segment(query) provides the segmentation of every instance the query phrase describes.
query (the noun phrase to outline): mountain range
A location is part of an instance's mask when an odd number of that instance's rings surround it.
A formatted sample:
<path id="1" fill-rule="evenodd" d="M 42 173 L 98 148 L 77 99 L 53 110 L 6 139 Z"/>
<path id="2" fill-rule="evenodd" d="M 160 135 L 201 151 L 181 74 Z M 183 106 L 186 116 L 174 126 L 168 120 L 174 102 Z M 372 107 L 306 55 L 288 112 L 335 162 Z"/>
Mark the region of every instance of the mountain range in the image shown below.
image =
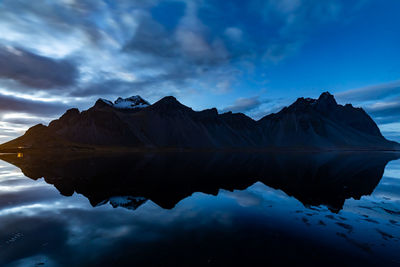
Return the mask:
<path id="1" fill-rule="evenodd" d="M 81 112 L 75 108 L 67 110 L 59 119 L 54 120 L 47 126 L 40 124 L 32 127 L 21 137 L 0 145 L 2 151 L 26 149 L 30 150 L 53 149 L 88 149 L 111 148 L 138 149 L 239 149 L 282 150 L 287 149 L 308 150 L 396 150 L 400 148 L 398 143 L 385 139 L 375 122 L 363 109 L 354 107 L 350 104 L 339 105 L 329 92 L 324 92 L 318 99 L 300 98 L 289 106 L 276 113 L 265 116 L 259 120 L 255 120 L 241 113 L 230 112 L 219 114 L 216 108 L 200 111 L 196 111 L 182 104 L 175 97 L 167 96 L 152 104 L 137 96 L 124 99 L 119 97 L 115 102 L 99 98 L 93 107 Z"/>

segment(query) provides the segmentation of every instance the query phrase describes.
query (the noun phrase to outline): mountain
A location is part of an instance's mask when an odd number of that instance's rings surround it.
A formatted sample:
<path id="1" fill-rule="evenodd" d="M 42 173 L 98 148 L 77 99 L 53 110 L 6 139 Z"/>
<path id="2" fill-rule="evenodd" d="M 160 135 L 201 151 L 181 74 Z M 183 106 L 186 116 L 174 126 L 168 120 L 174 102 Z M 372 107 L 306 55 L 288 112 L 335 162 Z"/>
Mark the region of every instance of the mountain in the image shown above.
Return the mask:
<path id="1" fill-rule="evenodd" d="M 267 142 L 270 141 L 272 146 L 283 147 L 283 146 L 294 147 L 322 147 L 331 148 L 364 147 L 388 147 L 395 146 L 398 144 L 386 140 L 382 135 L 377 125 L 362 108 L 356 108 L 349 104 L 344 106 L 338 105 L 334 97 L 327 92 L 321 95 L 318 99 L 300 98 L 294 103 L 288 107 L 283 108 L 280 112 L 266 116 L 259 121 L 259 123 L 264 132 Z"/>
<path id="2" fill-rule="evenodd" d="M 102 101 L 106 104 L 115 108 L 120 109 L 134 109 L 141 108 L 145 107 L 150 106 L 150 103 L 145 100 L 139 96 L 137 95 L 135 96 L 134 96 L 127 98 L 124 99 L 120 97 L 112 103 L 111 101 L 104 99 L 99 99 Z"/>
<path id="3" fill-rule="evenodd" d="M 181 103 L 171 96 L 165 97 L 151 105 L 139 96 L 134 96 L 126 99 L 118 98 L 114 103 L 104 99 L 99 99 L 91 109 L 81 112 L 77 109 L 70 109 L 58 119 L 51 122 L 48 126 L 38 125 L 31 128 L 22 136 L 0 146 L 0 150 L 33 149 L 88 149 L 111 148 L 140 149 L 267 149 L 364 150 L 394 150 L 399 148 L 398 144 L 385 139 L 376 124 L 364 110 L 348 104 L 344 106 L 337 104 L 333 96 L 326 91 L 317 99 L 299 98 L 296 102 L 277 113 L 268 115 L 257 121 L 252 119 L 241 113 L 235 113 L 229 112 L 221 114 L 214 108 L 201 111 L 195 111 Z"/>
<path id="4" fill-rule="evenodd" d="M 147 199 L 142 197 L 124 196 L 113 196 L 109 198 L 104 200 L 104 201 L 99 203 L 98 206 L 102 205 L 108 202 L 111 204 L 113 208 L 121 207 L 126 209 L 135 210 L 142 205 L 147 201 Z"/>

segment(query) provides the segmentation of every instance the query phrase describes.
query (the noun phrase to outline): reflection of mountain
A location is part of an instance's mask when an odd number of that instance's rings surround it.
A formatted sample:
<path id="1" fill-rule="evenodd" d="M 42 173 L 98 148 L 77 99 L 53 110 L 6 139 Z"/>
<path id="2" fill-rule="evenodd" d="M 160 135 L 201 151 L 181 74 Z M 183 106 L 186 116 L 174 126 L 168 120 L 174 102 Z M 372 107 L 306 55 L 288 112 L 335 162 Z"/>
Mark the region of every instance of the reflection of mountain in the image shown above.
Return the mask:
<path id="1" fill-rule="evenodd" d="M 109 198 L 108 198 L 97 204 L 97 206 L 103 205 L 109 202 L 114 208 L 121 207 L 127 208 L 128 209 L 135 210 L 147 201 L 147 199 L 143 197 L 125 196 L 114 196 Z"/>
<path id="2" fill-rule="evenodd" d="M 173 153 L 141 154 L 137 153 L 114 156 L 101 155 L 86 157 L 59 155 L 37 156 L 28 154 L 21 158 L 13 154 L 2 154 L 0 158 L 19 167 L 26 176 L 36 180 L 43 177 L 47 183 L 52 184 L 65 196 L 69 196 L 76 192 L 82 194 L 89 199 L 90 203 L 94 206 L 110 202 L 114 207 L 121 206 L 126 208 L 135 209 L 149 199 L 165 209 L 171 209 L 181 200 L 196 192 L 201 192 L 216 195 L 220 189 L 232 190 L 246 188 L 258 181 L 274 188 L 279 189 L 301 201 L 305 205 L 326 205 L 333 211 L 339 211 L 347 198 L 359 199 L 361 196 L 371 194 L 381 179 L 386 165 L 389 161 L 398 158 L 398 154 L 388 153 L 349 153 L 345 154 L 327 153 L 297 153 L 287 154 L 243 153 L 239 154 L 219 153 Z"/>
<path id="3" fill-rule="evenodd" d="M 242 149 L 273 150 L 280 149 L 303 150 L 389 150 L 399 149 L 399 145 L 384 138 L 376 124 L 362 109 L 347 105 L 338 105 L 333 96 L 325 92 L 317 99 L 309 99 L 299 98 L 296 102 L 277 113 L 266 116 L 256 121 L 241 113 L 235 114 L 230 112 L 219 115 L 216 108 L 197 112 L 179 102 L 173 97 L 166 97 L 151 105 L 138 96 L 125 99 L 119 98 L 114 103 L 100 98 L 92 108 L 81 112 L 76 109 L 71 109 L 58 119 L 51 122 L 48 126 L 38 125 L 32 127 L 22 136 L 0 146 L 1 151 L 18 151 L 22 149 L 41 150 L 49 150 L 106 149 L 110 150 L 143 149 Z"/>

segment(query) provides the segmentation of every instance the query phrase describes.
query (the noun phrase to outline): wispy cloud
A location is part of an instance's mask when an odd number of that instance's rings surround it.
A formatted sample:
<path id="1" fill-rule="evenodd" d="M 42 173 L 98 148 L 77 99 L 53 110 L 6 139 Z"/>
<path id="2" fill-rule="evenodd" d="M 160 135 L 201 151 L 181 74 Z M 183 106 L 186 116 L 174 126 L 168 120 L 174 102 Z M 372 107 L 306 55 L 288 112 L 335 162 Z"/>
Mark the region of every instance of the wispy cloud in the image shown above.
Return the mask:
<path id="1" fill-rule="evenodd" d="M 65 111 L 69 106 L 61 102 L 56 103 L 52 102 L 39 101 L 35 101 L 27 99 L 19 98 L 11 96 L 1 95 L 0 93 L 0 114 L 9 113 L 19 113 L 32 114 L 38 116 L 54 116 L 54 114 L 59 114 Z"/>
<path id="2" fill-rule="evenodd" d="M 388 97 L 395 96 L 400 96 L 400 81 L 394 81 L 387 83 L 374 85 L 338 93 L 336 96 L 339 100 L 348 102 L 355 101 L 369 101 L 380 100 Z"/>
<path id="3" fill-rule="evenodd" d="M 249 97 L 244 97 L 236 99 L 233 104 L 226 107 L 220 110 L 220 112 L 228 112 L 230 111 L 236 113 L 244 113 L 252 118 L 256 120 L 260 119 L 263 117 L 272 113 L 280 111 L 283 107 L 289 103 L 287 99 L 277 98 L 279 99 L 270 99 L 266 98 L 261 95 Z"/>
<path id="4" fill-rule="evenodd" d="M 155 94 L 153 90 L 158 87 L 158 97 L 167 94 L 182 94 L 186 92 L 194 92 L 193 87 L 205 91 L 227 93 L 235 84 L 236 78 L 242 71 L 238 69 L 251 57 L 254 60 L 266 60 L 279 62 L 297 51 L 307 39 L 310 29 L 325 22 L 335 20 L 342 14 L 354 9 L 355 4 L 349 4 L 343 9 L 344 0 L 333 0 L 318 2 L 307 0 L 285 1 L 269 0 L 233 1 L 226 9 L 226 1 L 180 1 L 184 7 L 182 16 L 174 19 L 178 22 L 172 27 L 167 27 L 153 15 L 152 9 L 162 3 L 163 13 L 169 13 L 172 3 L 157 0 L 131 1 L 122 0 L 117 2 L 88 0 L 76 1 L 54 1 L 39 5 L 31 1 L 19 1 L 5 0 L 0 2 L 0 42 L 11 49 L 2 48 L 0 60 L 11 64 L 9 68 L 0 72 L 0 78 L 11 79 L 24 85 L 23 90 L 33 89 L 40 91 L 50 88 L 56 89 L 66 96 L 76 97 L 76 95 L 94 97 L 110 94 L 116 96 L 127 93 L 126 85 L 131 84 L 131 93 Z M 252 14 L 251 24 L 236 19 L 244 12 Z M 227 20 L 218 21 L 205 17 L 205 13 L 218 17 L 224 16 Z M 9 90 L 21 90 L 20 86 L 8 83 Z M 216 84 L 225 85 L 223 90 L 216 89 Z M 111 87 L 97 85 L 111 83 L 117 86 Z"/>
<path id="5" fill-rule="evenodd" d="M 74 85 L 78 77 L 78 72 L 75 65 L 70 61 L 66 59 L 58 60 L 37 55 L 20 48 L 9 46 L 0 46 L 0 62 L 4 63 L 0 69 L 0 78 L 15 80 L 28 87 L 43 89 L 51 89 Z"/>
<path id="6" fill-rule="evenodd" d="M 396 98 L 388 100 L 388 102 L 378 102 L 374 104 L 366 106 L 366 111 L 374 117 L 379 124 L 386 124 L 390 123 L 399 122 L 400 120 L 400 98 L 396 96 Z"/>

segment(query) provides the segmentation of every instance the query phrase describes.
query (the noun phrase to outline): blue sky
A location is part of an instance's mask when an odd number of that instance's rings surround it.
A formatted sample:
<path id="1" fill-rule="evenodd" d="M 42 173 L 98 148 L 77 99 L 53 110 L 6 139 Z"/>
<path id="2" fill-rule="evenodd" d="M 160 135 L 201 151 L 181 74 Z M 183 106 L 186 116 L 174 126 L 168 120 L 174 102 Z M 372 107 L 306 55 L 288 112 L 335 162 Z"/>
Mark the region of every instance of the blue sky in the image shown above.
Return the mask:
<path id="1" fill-rule="evenodd" d="M 113 100 L 120 96 L 140 95 L 152 103 L 167 95 L 174 95 L 183 103 L 197 110 L 216 106 L 220 112 L 228 111 L 243 112 L 256 119 L 280 109 L 300 97 L 318 97 L 323 91 L 329 91 L 335 95 L 339 103 L 352 103 L 365 109 L 376 121 L 387 137 L 400 141 L 400 18 L 398 14 L 400 2 L 395 0 L 378 1 L 370 0 L 251 0 L 247 1 L 197 0 L 164 1 L 154 0 L 62 0 L 48 1 L 0 0 L 0 141 L 5 141 L 17 136 L 36 123 L 47 123 L 71 107 L 87 109 L 100 97 Z"/>

